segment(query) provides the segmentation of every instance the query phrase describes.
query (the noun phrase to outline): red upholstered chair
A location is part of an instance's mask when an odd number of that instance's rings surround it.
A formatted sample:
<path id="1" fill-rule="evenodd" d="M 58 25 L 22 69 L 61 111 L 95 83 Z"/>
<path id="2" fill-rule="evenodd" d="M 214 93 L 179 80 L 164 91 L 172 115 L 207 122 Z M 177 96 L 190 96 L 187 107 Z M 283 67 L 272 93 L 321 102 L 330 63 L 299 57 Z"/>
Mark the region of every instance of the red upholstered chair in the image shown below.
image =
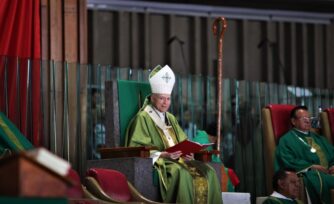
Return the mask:
<path id="1" fill-rule="evenodd" d="M 92 168 L 87 171 L 86 183 L 87 189 L 91 192 L 97 197 L 101 199 L 106 201 L 119 203 L 130 202 L 140 202 L 147 203 L 155 204 L 159 203 L 150 200 L 146 198 L 138 192 L 122 173 L 118 171 L 109 169 Z"/>
<path id="2" fill-rule="evenodd" d="M 67 197 L 70 199 L 71 203 L 87 203 L 85 204 L 94 203 L 107 203 L 109 202 L 105 202 L 92 195 L 81 182 L 80 177 L 77 172 L 73 169 L 70 169 L 70 170 L 66 177 L 72 182 L 72 186 L 68 188 L 67 193 Z M 94 201 L 100 201 L 98 202 L 92 202 Z"/>
<path id="3" fill-rule="evenodd" d="M 279 138 L 291 128 L 290 119 L 290 112 L 295 106 L 291 105 L 281 104 L 270 104 L 262 109 L 263 134 L 264 154 L 265 163 L 266 185 L 267 194 L 270 194 L 272 191 L 272 179 L 274 172 L 274 164 L 275 150 L 278 143 Z"/>
<path id="4" fill-rule="evenodd" d="M 322 133 L 329 141 L 332 145 L 333 144 L 334 138 L 334 108 L 327 108 L 322 112 L 320 113 L 320 117 Z"/>
<path id="5" fill-rule="evenodd" d="M 83 198 L 84 196 L 84 191 L 83 191 L 79 175 L 78 174 L 74 169 L 70 169 L 69 174 L 68 172 L 67 178 L 71 180 L 73 185 L 72 187 L 68 188 L 67 192 L 67 196 L 71 198 Z"/>

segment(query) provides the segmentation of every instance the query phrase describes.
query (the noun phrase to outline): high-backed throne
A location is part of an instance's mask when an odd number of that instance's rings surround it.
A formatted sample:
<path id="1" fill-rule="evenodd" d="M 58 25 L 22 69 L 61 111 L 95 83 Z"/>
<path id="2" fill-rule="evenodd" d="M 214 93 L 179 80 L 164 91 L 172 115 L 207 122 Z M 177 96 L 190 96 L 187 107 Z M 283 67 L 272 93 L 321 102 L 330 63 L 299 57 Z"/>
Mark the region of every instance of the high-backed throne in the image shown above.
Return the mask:
<path id="1" fill-rule="evenodd" d="M 108 81 L 105 84 L 105 110 L 106 142 L 106 148 L 99 149 L 102 160 L 90 160 L 87 164 L 87 168 L 99 168 L 114 169 L 122 172 L 133 185 L 146 197 L 153 200 L 160 200 L 159 192 L 153 181 L 153 175 L 152 161 L 149 157 L 149 152 L 152 147 L 124 147 L 125 136 L 125 132 L 128 125 L 133 116 L 137 113 L 143 102 L 146 96 L 150 94 L 150 87 L 148 83 L 134 81 L 120 80 Z"/>
<path id="2" fill-rule="evenodd" d="M 87 168 L 103 168 L 114 169 L 122 172 L 135 187 L 146 197 L 153 200 L 160 200 L 159 192 L 157 186 L 157 174 L 153 173 L 152 160 L 149 152 L 153 147 L 124 147 L 126 129 L 129 123 L 141 107 L 145 99 L 151 92 L 149 83 L 124 80 L 119 80 L 115 81 L 107 81 L 105 84 L 105 102 L 106 117 L 106 148 L 100 149 L 101 156 L 102 160 L 94 160 L 88 161 Z M 211 156 L 212 152 L 206 152 L 200 156 L 196 157 L 206 161 Z M 219 179 L 221 178 L 220 169 L 220 164 L 216 164 L 210 163 L 216 170 Z"/>

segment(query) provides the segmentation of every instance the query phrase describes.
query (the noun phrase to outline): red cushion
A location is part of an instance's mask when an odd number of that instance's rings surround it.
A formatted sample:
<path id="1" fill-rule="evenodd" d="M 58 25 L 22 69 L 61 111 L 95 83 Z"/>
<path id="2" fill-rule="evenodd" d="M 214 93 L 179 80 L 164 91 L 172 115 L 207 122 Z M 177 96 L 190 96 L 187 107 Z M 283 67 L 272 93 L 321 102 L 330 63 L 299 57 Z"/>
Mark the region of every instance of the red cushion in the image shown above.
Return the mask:
<path id="1" fill-rule="evenodd" d="M 92 168 L 88 170 L 87 175 L 92 177 L 95 178 L 105 192 L 107 194 L 112 198 L 120 201 L 125 202 L 131 201 L 131 193 L 127 183 L 127 179 L 122 173 L 115 170 L 108 169 Z"/>
<path id="2" fill-rule="evenodd" d="M 67 189 L 67 196 L 70 198 L 82 198 L 84 197 L 84 193 L 81 185 L 81 181 L 79 176 L 77 172 L 74 169 L 70 169 L 70 170 L 67 176 L 66 177 L 72 181 L 73 186 Z"/>
<path id="3" fill-rule="evenodd" d="M 330 127 L 332 139 L 334 140 L 334 108 L 328 108 L 324 110 L 327 112 L 329 121 L 329 124 L 331 128 Z"/>
<path id="4" fill-rule="evenodd" d="M 290 115 L 291 110 L 295 107 L 294 105 L 280 104 L 270 104 L 266 107 L 270 109 L 271 115 L 272 123 L 274 135 L 277 144 L 278 139 L 291 128 Z"/>

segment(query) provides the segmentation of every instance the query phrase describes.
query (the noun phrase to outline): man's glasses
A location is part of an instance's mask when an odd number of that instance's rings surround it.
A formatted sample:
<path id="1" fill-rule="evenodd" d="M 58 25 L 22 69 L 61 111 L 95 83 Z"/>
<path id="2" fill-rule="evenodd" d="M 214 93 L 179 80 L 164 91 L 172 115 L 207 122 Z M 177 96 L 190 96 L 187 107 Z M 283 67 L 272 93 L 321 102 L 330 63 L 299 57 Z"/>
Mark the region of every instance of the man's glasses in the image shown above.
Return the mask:
<path id="1" fill-rule="evenodd" d="M 304 117 L 306 116 L 298 118 L 297 119 L 302 121 L 305 122 L 309 122 L 311 123 L 311 127 L 316 128 L 320 127 L 319 126 L 319 119 L 316 117 Z"/>
<path id="2" fill-rule="evenodd" d="M 317 118 L 315 117 L 309 117 L 303 116 L 305 117 L 296 118 L 299 120 L 301 120 L 307 122 L 315 120 L 317 120 Z"/>

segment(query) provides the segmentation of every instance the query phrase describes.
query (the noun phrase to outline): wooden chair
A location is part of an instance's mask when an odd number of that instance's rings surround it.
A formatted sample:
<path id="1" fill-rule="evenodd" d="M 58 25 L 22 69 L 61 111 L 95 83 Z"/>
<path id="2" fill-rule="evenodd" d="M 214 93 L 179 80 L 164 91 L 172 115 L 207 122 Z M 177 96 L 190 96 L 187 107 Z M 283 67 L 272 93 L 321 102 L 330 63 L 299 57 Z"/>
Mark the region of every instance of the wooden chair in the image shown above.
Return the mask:
<path id="1" fill-rule="evenodd" d="M 106 124 L 108 124 L 106 127 L 106 145 L 107 147 L 99 149 L 102 158 L 109 158 L 132 157 L 141 157 L 145 158 L 149 157 L 149 151 L 155 147 L 125 147 L 125 134 L 127 127 L 131 120 L 135 115 L 141 107 L 146 97 L 151 93 L 150 86 L 148 83 L 142 82 L 123 80 L 118 80 L 116 81 L 110 81 L 106 82 Z"/>
<path id="2" fill-rule="evenodd" d="M 70 169 L 70 170 L 67 176 L 66 177 L 72 182 L 72 186 L 67 190 L 67 197 L 71 198 L 72 199 L 79 199 L 83 198 L 98 199 L 92 195 L 81 182 L 80 178 L 78 174 L 74 169 Z"/>
<path id="3" fill-rule="evenodd" d="M 87 168 L 97 168 L 114 169 L 124 173 L 129 180 L 144 196 L 154 200 L 161 200 L 157 186 L 157 184 L 153 178 L 155 178 L 155 172 L 153 171 L 151 158 L 149 158 L 150 152 L 155 147 L 125 147 L 125 135 L 126 129 L 129 123 L 141 107 L 145 99 L 151 92 L 150 85 L 144 82 L 131 81 L 127 80 L 115 80 L 105 82 L 105 108 L 106 139 L 105 137 L 106 144 L 104 148 L 100 148 L 99 150 L 102 160 L 89 160 L 87 163 Z M 137 170 L 145 170 L 145 174 Z M 146 183 L 141 182 L 144 179 Z"/>
<path id="4" fill-rule="evenodd" d="M 112 202 L 103 201 L 95 196 L 90 192 L 87 190 L 86 186 L 82 185 L 80 177 L 77 172 L 73 169 L 70 169 L 70 170 L 67 176 L 66 177 L 72 182 L 72 186 L 71 187 L 67 189 L 67 198 L 69 199 L 70 203 L 79 203 L 92 204 L 99 203 L 108 204 Z"/>
<path id="5" fill-rule="evenodd" d="M 139 202 L 153 204 L 158 204 L 158 202 L 153 201 L 145 197 L 141 194 L 136 189 L 127 179 L 124 174 L 118 171 L 110 169 L 91 168 L 87 172 L 86 183 L 87 189 L 91 192 L 97 197 L 101 199 L 106 201 L 118 203 L 122 203 L 127 202 L 125 203 Z"/>
<path id="6" fill-rule="evenodd" d="M 320 115 L 320 121 L 322 133 L 328 140 L 331 144 L 333 144 L 334 138 L 334 108 L 328 108 L 321 112 Z"/>
<path id="7" fill-rule="evenodd" d="M 290 129 L 290 113 L 294 106 L 292 105 L 285 105 L 271 104 L 262 109 L 263 134 L 264 156 L 265 161 L 266 185 L 267 193 L 271 193 L 273 189 L 272 188 L 272 178 L 274 174 L 274 164 L 275 152 L 276 146 L 280 137 Z"/>

